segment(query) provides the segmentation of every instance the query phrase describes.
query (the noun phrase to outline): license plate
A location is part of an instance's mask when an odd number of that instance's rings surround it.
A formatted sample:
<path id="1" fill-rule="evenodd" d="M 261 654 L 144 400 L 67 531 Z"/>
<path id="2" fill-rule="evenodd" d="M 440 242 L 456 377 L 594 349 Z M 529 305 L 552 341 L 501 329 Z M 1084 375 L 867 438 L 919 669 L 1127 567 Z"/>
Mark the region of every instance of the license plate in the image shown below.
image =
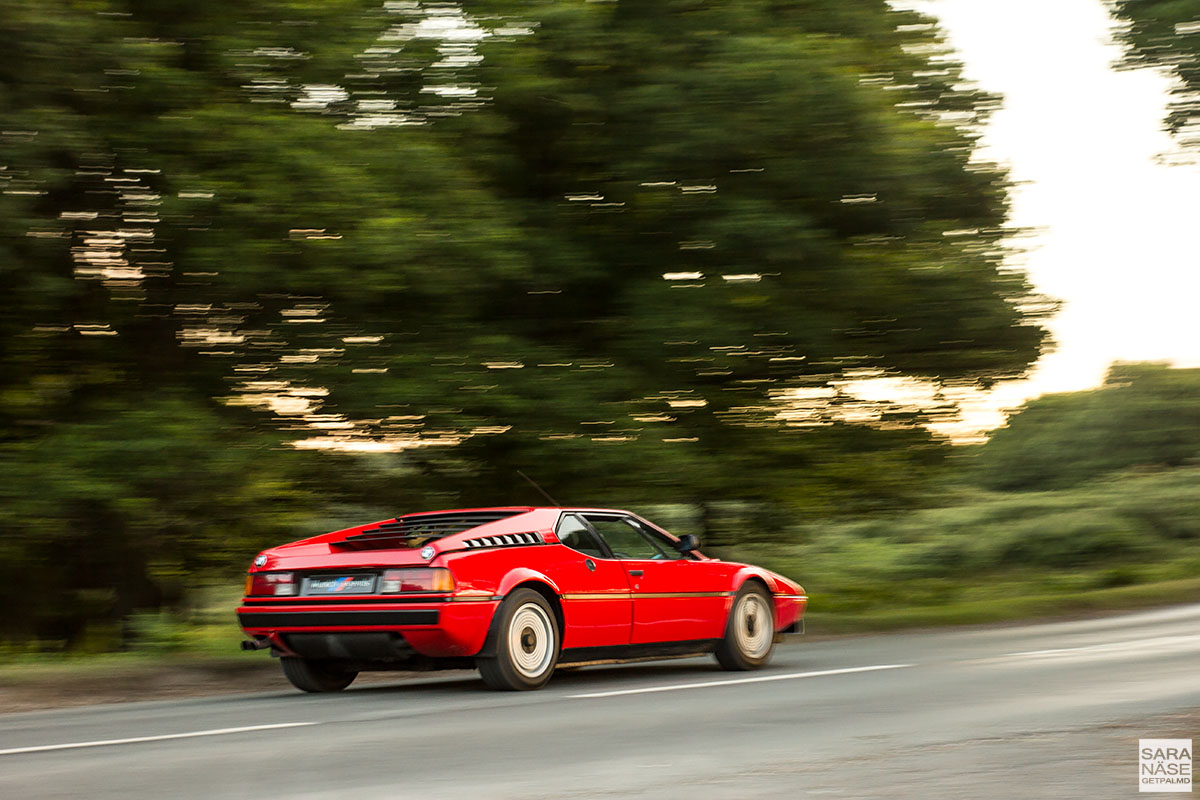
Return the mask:
<path id="1" fill-rule="evenodd" d="M 317 578 L 310 577 L 304 580 L 302 593 L 306 595 L 333 595 L 366 594 L 375 592 L 376 575 L 353 575 L 349 576 L 321 577 Z"/>

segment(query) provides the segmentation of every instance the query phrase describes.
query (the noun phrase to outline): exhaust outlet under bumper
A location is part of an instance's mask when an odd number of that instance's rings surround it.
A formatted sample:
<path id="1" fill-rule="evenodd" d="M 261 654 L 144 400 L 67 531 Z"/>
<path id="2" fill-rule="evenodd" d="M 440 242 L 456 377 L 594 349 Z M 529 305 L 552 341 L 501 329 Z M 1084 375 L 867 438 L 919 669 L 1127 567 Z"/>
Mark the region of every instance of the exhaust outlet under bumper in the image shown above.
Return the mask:
<path id="1" fill-rule="evenodd" d="M 242 651 L 255 651 L 270 648 L 271 644 L 269 640 L 264 638 L 265 639 L 243 640 L 240 644 Z"/>

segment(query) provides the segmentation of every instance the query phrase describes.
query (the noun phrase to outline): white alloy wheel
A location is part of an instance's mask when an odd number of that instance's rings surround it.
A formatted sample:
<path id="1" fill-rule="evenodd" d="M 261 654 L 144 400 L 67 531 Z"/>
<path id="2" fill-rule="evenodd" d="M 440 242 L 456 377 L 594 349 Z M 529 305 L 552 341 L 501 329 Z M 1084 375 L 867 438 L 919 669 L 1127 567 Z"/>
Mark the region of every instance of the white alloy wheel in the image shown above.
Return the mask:
<path id="1" fill-rule="evenodd" d="M 734 611 L 733 632 L 737 649 L 749 660 L 760 660 L 771 650 L 774 637 L 773 616 L 766 599 L 757 592 L 742 594 Z"/>
<path id="2" fill-rule="evenodd" d="M 520 588 L 510 592 L 495 614 L 488 644 L 476 660 L 481 676 L 490 688 L 501 690 L 525 690 L 541 688 L 553 674 L 559 654 L 561 636 L 555 609 L 547 598 L 531 588 Z"/>
<path id="3" fill-rule="evenodd" d="M 554 657 L 554 639 L 553 626 L 545 610 L 537 604 L 530 602 L 519 607 L 514 614 L 509 625 L 508 634 L 509 643 L 508 650 L 514 669 L 524 677 L 535 680 L 541 677 L 551 665 Z"/>
<path id="4" fill-rule="evenodd" d="M 721 666 L 728 670 L 748 670 L 761 668 L 768 662 L 773 652 L 775 641 L 775 623 L 773 602 L 765 587 L 754 580 L 743 585 L 735 596 L 728 619 L 724 636 L 717 646 L 714 653 Z"/>

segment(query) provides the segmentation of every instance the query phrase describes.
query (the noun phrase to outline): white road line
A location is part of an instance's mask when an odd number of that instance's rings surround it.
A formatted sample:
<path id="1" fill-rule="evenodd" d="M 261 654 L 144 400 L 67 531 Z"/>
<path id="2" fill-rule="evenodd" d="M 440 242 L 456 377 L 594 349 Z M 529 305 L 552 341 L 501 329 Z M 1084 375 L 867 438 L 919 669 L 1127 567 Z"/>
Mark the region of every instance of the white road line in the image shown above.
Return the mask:
<path id="1" fill-rule="evenodd" d="M 309 726 L 319 724 L 315 722 L 294 722 L 207 730 L 172 734 L 114 739 L 12 748 L 0 750 L 0 755 L 9 755 L 38 752 L 138 743 L 219 735 Z"/>
<path id="2" fill-rule="evenodd" d="M 1059 656 L 1058 655 L 1092 653 L 1102 654 L 1126 651 L 1143 651 L 1149 653 L 1154 653 L 1162 649 L 1173 649 L 1193 647 L 1200 644 L 1200 636 L 1192 635 L 1178 635 L 1114 642 L 1085 646 L 1014 652 L 1003 654 L 1002 658 Z"/>
<path id="3" fill-rule="evenodd" d="M 807 672 L 760 676 L 755 677 L 663 686 L 568 695 L 567 698 L 604 698 L 608 697 L 704 688 L 733 685 L 827 676 L 904 668 L 915 666 L 912 664 L 888 664 Z"/>

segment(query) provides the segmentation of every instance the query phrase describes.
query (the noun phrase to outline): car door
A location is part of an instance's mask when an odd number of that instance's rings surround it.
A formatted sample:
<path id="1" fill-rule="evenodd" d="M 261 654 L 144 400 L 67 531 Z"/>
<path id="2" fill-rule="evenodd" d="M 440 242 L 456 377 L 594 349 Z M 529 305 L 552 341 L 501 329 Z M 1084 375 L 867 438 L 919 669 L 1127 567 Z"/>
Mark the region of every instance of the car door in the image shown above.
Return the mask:
<path id="1" fill-rule="evenodd" d="M 634 517 L 620 514 L 586 513 L 584 517 L 606 544 L 625 569 L 633 599 L 633 619 L 632 644 L 643 644 L 714 639 L 722 636 L 730 595 L 729 577 L 710 562 L 690 558 L 676 550 L 672 541 Z"/>
<path id="2" fill-rule="evenodd" d="M 560 589 L 564 618 L 563 649 L 571 649 L 629 645 L 631 640 L 633 609 L 628 578 L 623 565 L 608 554 L 592 529 L 576 514 L 564 513 L 557 524 L 556 535 L 562 545 L 553 562 L 545 567 L 546 572 Z"/>

